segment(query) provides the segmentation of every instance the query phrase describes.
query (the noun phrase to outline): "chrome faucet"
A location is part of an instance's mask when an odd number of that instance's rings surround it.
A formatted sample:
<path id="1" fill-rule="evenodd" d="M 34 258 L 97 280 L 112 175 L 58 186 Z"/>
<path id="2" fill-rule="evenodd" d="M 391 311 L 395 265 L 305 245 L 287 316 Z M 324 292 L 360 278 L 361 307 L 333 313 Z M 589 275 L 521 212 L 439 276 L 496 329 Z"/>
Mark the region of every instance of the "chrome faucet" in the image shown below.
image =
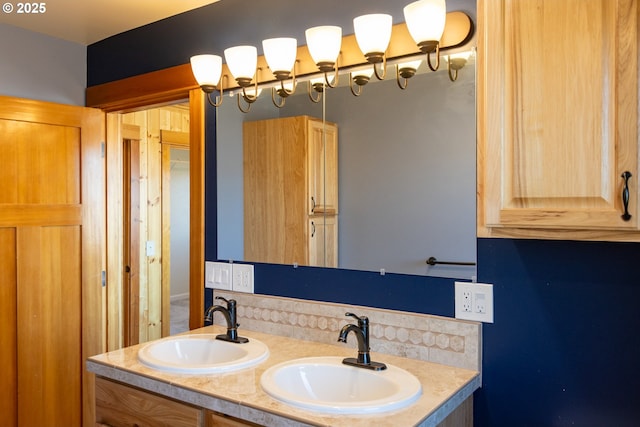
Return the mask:
<path id="1" fill-rule="evenodd" d="M 338 341 L 346 343 L 349 332 L 353 332 L 356 336 L 358 343 L 358 358 L 346 358 L 342 361 L 345 364 L 368 369 L 377 370 L 382 370 L 386 369 L 386 364 L 371 361 L 370 357 L 369 336 L 369 321 L 367 316 L 358 316 L 352 313 L 348 312 L 344 316 L 350 316 L 358 320 L 358 325 L 348 324 L 341 329 Z"/>
<path id="2" fill-rule="evenodd" d="M 220 305 L 213 305 L 206 310 L 205 315 L 205 321 L 209 322 L 213 322 L 213 314 L 217 311 L 221 312 L 225 318 L 227 325 L 227 333 L 218 335 L 217 334 L 216 339 L 237 343 L 244 343 L 248 342 L 248 339 L 244 337 L 239 337 L 237 333 L 237 327 L 240 325 L 237 323 L 236 306 L 236 301 L 233 299 L 228 300 L 219 296 L 214 299 L 219 299 L 223 301 L 227 304 L 226 308 Z"/>

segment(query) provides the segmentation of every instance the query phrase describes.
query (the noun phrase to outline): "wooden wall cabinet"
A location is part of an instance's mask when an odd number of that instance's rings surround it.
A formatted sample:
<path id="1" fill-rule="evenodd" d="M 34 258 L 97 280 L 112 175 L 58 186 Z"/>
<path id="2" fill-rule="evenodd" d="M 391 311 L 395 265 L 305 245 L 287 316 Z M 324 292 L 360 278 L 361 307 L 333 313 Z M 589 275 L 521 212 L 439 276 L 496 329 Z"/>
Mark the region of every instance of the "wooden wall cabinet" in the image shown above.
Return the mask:
<path id="1" fill-rule="evenodd" d="M 604 240 L 639 240 L 638 167 L 638 0 L 478 0 L 478 236 L 519 237 Z M 628 207 L 632 219 L 623 221 L 625 180 L 621 175 L 630 171 Z"/>
<path id="2" fill-rule="evenodd" d="M 243 123 L 244 212 L 244 257 L 246 261 L 337 267 L 338 162 L 337 143 L 337 125 L 306 116 L 289 117 Z M 330 254 L 325 258 L 325 249 L 330 245 Z M 316 234 L 312 234 L 315 226 Z"/>

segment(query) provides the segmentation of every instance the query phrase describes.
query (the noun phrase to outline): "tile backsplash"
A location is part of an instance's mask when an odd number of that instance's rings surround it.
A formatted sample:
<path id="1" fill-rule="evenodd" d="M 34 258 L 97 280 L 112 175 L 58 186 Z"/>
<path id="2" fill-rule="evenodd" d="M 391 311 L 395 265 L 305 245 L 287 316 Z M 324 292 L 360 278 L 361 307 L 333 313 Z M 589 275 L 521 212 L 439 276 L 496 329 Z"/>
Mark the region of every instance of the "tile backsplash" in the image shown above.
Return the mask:
<path id="1" fill-rule="evenodd" d="M 216 290 L 214 295 L 237 300 L 237 315 L 240 336 L 242 329 L 299 339 L 338 345 L 337 339 L 340 330 L 345 324 L 356 322 L 353 318 L 344 316 L 346 312 L 351 312 L 359 316 L 368 316 L 370 324 L 370 346 L 373 355 L 377 352 L 479 371 L 481 370 L 481 323 L 466 321 L 445 317 L 375 308 L 261 295 Z M 223 316 L 214 316 L 214 324 L 225 325 Z M 347 345 L 355 346 L 355 337 L 351 336 Z"/>

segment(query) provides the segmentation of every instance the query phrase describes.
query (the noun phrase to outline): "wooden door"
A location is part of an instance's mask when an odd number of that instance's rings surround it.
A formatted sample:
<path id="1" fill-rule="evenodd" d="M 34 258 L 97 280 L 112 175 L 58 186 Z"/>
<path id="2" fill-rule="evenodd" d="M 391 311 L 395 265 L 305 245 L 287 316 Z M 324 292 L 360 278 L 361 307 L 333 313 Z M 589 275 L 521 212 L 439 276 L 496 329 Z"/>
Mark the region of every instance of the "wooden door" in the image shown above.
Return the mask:
<path id="1" fill-rule="evenodd" d="M 640 213 L 637 209 L 638 173 L 638 81 L 637 0 L 485 0 L 478 3 L 479 28 L 480 32 L 478 51 L 479 179 L 479 221 L 490 228 L 489 236 L 507 227 L 548 229 L 547 237 L 553 235 L 552 229 L 599 230 L 593 233 L 574 236 L 598 238 L 603 230 L 637 230 Z M 631 171 L 629 208 L 633 217 L 628 221 L 622 220 L 624 179 L 622 173 Z M 562 238 L 571 238 L 571 234 L 555 234 Z"/>
<path id="2" fill-rule="evenodd" d="M 4 97 L 0 97 L 0 242 L 0 331 L 0 361 L 2 380 L 0 391 L 0 420 L 7 426 L 86 426 L 93 422 L 93 375 L 84 371 L 84 359 L 104 350 L 104 312 L 102 308 L 104 220 L 104 162 L 101 143 L 104 137 L 104 114 L 99 110 Z"/>

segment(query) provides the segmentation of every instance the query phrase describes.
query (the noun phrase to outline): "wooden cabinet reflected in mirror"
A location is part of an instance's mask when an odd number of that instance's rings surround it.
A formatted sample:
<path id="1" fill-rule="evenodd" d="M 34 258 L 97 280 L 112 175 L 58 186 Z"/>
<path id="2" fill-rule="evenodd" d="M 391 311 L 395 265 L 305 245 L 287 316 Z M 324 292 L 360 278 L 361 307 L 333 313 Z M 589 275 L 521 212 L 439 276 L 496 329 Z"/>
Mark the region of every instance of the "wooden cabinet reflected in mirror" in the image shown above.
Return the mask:
<path id="1" fill-rule="evenodd" d="M 338 213 L 337 146 L 337 128 L 334 124 L 306 116 L 298 116 L 247 122 L 243 124 L 244 237 L 244 261 L 251 261 L 331 267 L 337 267 L 337 222 L 335 217 Z M 327 241 L 332 243 L 329 257 L 325 257 Z"/>

